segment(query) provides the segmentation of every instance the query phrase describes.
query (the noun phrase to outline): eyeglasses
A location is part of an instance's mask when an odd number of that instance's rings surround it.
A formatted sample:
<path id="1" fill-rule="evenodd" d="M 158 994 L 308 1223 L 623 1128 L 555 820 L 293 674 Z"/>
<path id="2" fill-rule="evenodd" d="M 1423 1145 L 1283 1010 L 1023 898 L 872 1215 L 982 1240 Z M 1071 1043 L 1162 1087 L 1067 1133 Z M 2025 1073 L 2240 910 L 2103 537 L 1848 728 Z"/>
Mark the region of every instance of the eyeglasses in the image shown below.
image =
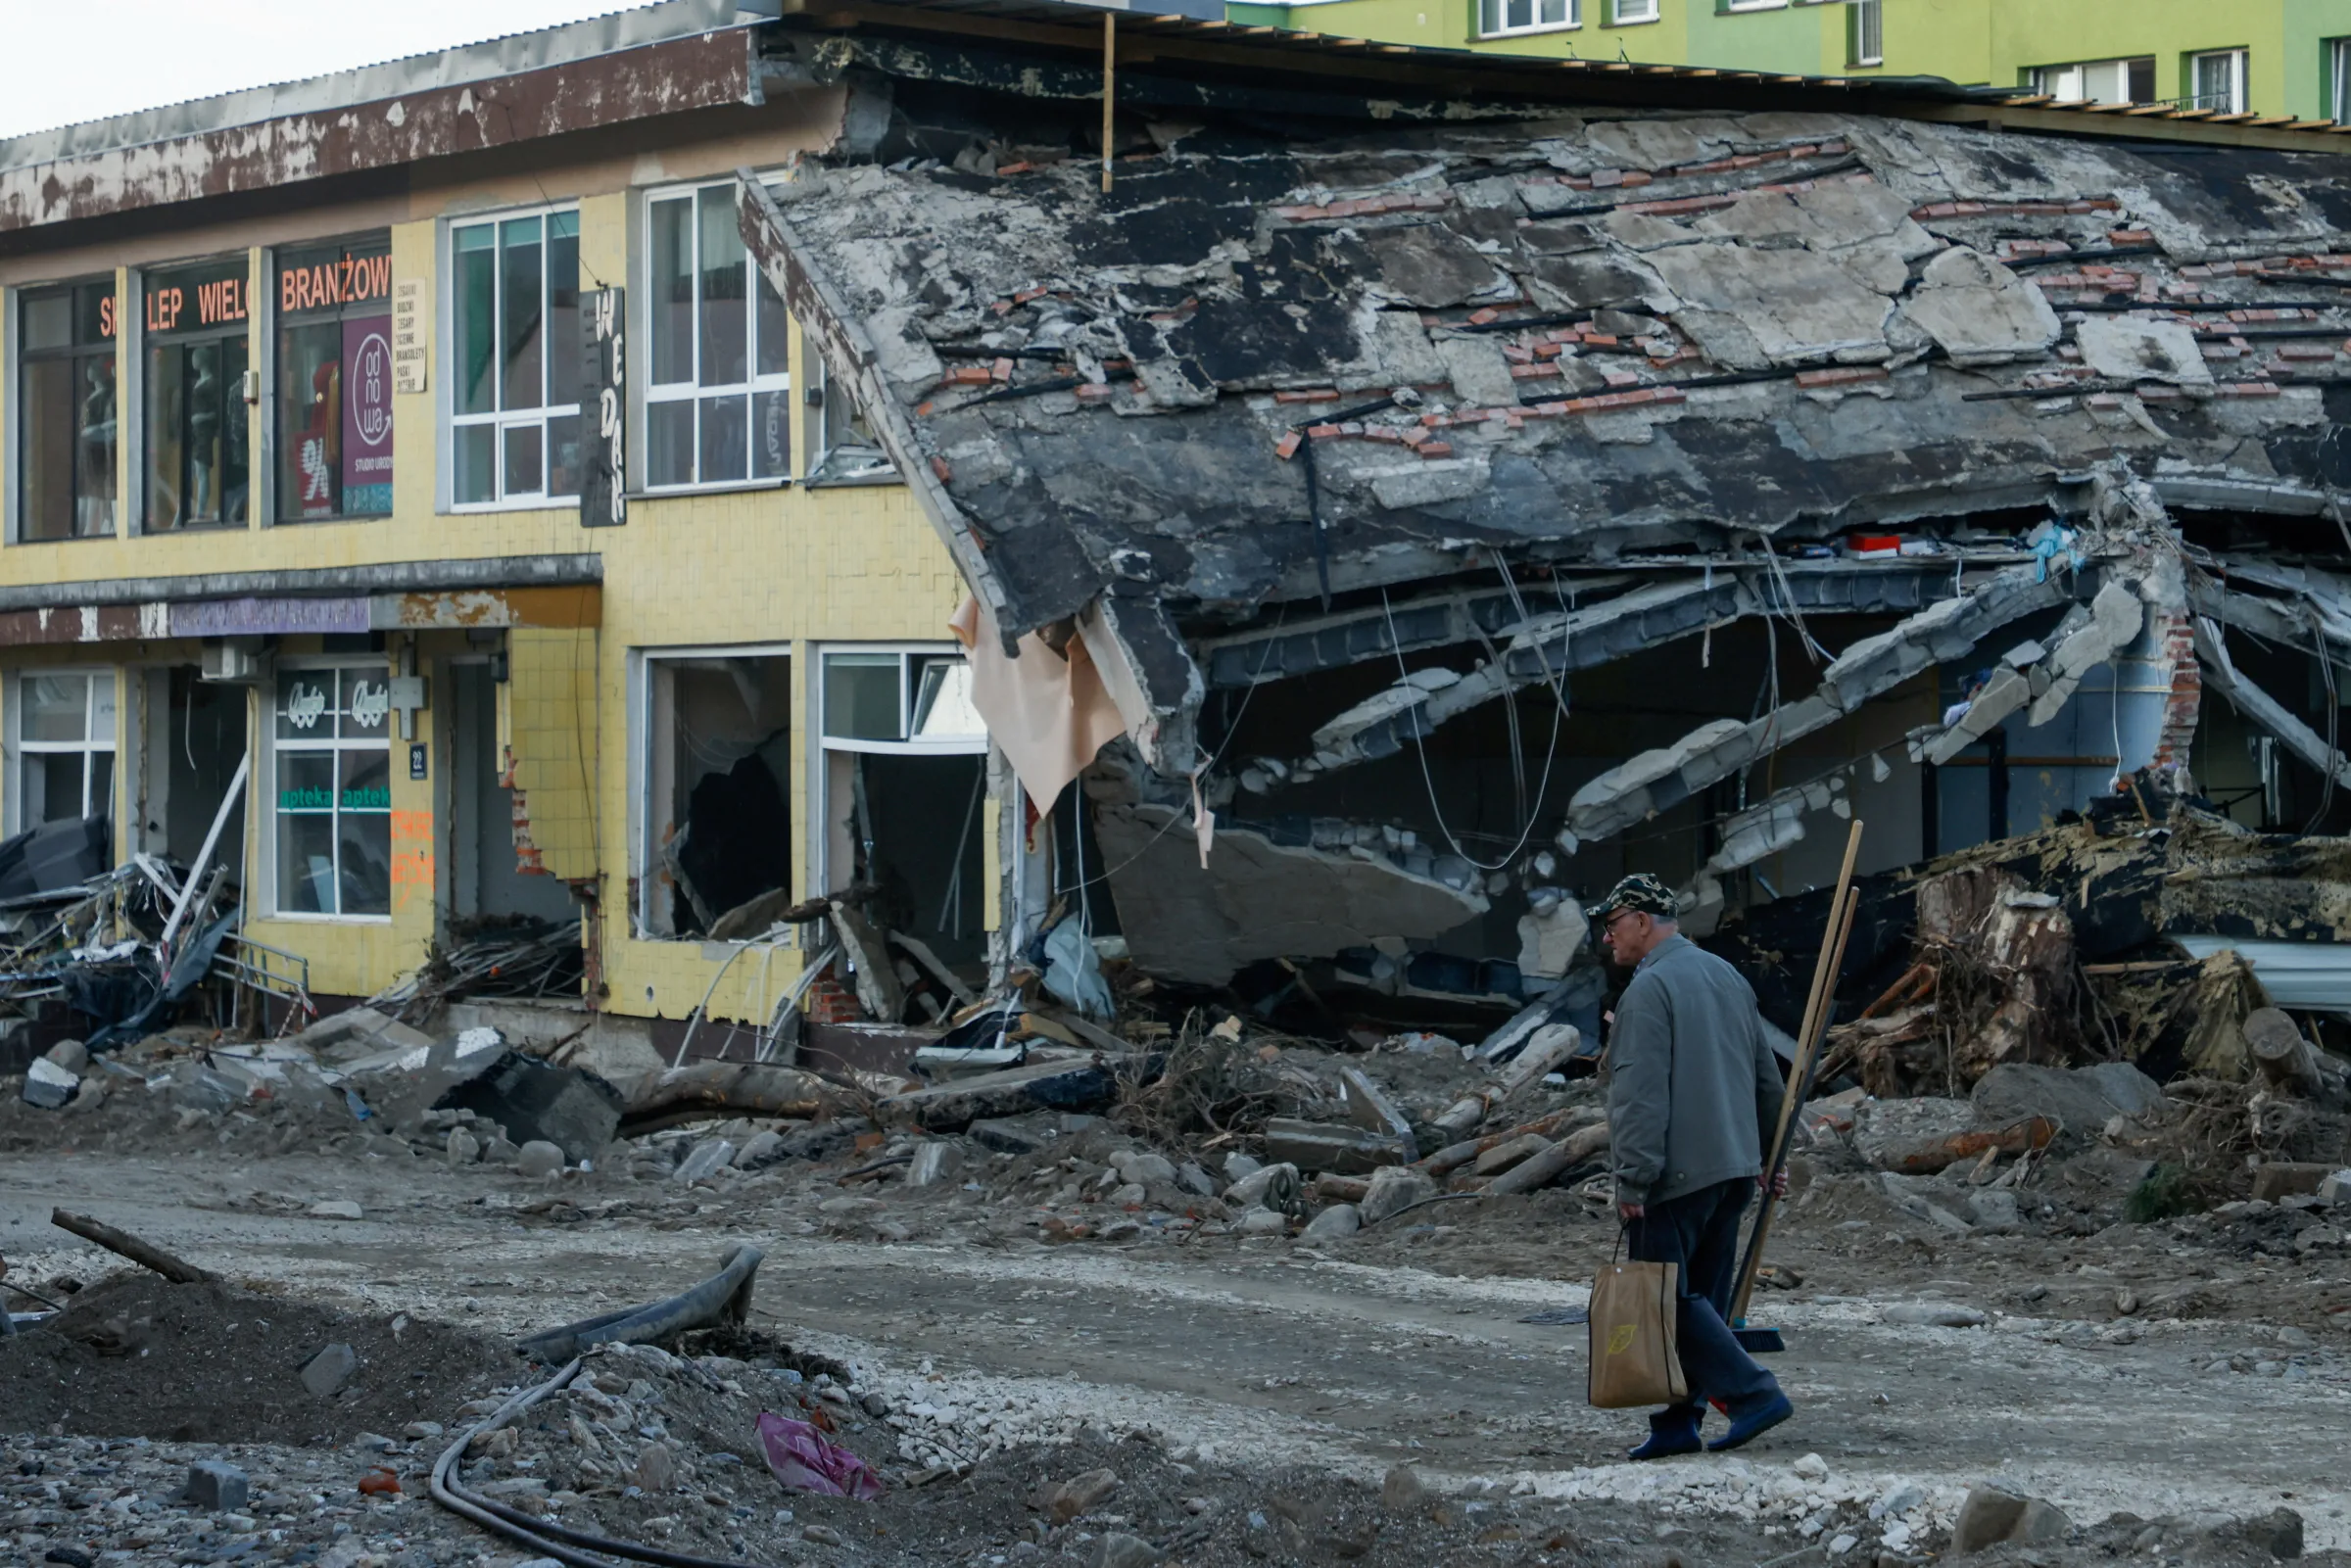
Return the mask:
<path id="1" fill-rule="evenodd" d="M 1604 921 L 1602 931 L 1603 939 L 1611 939 L 1619 922 L 1636 916 L 1643 912 L 1623 908 L 1613 913 Z"/>

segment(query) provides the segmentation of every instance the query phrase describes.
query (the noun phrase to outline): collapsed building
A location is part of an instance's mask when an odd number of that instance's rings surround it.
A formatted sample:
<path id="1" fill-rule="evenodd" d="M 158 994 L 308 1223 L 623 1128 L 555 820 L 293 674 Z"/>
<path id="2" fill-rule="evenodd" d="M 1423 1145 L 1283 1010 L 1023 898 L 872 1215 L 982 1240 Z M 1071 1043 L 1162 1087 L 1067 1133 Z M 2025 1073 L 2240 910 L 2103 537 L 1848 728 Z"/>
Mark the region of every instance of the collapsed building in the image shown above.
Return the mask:
<path id="1" fill-rule="evenodd" d="M 965 577 L 976 697 L 1061 849 L 1012 893 L 1016 933 L 1072 910 L 1153 976 L 1296 1001 L 1332 982 L 1396 999 L 1516 1003 L 1590 966 L 1577 900 L 1635 869 L 1681 885 L 1693 928 L 1831 879 L 1847 817 L 1866 819 L 1865 873 L 2070 819 L 2135 777 L 2218 800 L 2247 829 L 2340 824 L 2345 463 L 2335 440 L 2351 323 L 2351 184 L 2331 139 L 2274 120 L 2102 117 L 1957 94 L 1478 60 L 1122 19 L 1110 28 L 1059 7 L 871 7 L 784 19 L 774 56 L 848 94 L 841 144 L 779 181 L 738 182 L 744 238 L 862 405 Z"/>

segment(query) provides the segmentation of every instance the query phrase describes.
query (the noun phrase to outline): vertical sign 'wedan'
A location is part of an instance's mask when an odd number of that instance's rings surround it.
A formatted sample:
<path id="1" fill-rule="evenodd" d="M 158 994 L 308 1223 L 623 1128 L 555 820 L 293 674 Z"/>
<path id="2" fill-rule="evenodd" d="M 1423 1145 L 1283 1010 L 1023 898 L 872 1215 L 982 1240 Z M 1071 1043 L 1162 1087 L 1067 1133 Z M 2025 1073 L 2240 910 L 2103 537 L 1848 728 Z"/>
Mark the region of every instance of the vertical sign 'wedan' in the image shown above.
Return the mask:
<path id="1" fill-rule="evenodd" d="M 588 426 L 582 443 L 581 522 L 586 527 L 619 526 L 626 523 L 626 403 L 624 348 L 625 289 L 612 287 L 582 294 L 580 309 L 583 404 L 582 415 Z"/>

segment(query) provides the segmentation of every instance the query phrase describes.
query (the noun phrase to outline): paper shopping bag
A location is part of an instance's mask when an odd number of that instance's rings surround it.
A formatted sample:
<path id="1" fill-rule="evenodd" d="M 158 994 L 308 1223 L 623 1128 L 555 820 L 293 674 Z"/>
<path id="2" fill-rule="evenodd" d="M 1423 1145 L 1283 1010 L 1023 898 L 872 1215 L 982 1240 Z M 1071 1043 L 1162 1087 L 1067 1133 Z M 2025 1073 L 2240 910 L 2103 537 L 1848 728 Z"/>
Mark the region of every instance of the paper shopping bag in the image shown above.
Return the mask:
<path id="1" fill-rule="evenodd" d="M 1598 1409 L 1672 1405 L 1688 1400 L 1687 1383 L 1678 1357 L 1677 1331 L 1678 1263 L 1616 1261 L 1602 1268 L 1591 1289 L 1589 1319 L 1589 1403 Z"/>

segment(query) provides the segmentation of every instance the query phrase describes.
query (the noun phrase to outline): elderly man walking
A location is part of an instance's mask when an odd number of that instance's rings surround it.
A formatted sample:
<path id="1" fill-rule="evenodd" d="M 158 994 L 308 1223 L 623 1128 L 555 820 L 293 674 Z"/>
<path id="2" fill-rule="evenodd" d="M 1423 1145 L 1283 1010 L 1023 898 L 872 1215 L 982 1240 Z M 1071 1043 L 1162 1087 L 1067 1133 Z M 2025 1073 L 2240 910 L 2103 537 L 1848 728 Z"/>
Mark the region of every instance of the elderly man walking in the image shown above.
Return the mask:
<path id="1" fill-rule="evenodd" d="M 1673 893 L 1654 876 L 1636 875 L 1622 879 L 1601 903 L 1586 910 L 1616 964 L 1635 972 L 1615 1010 L 1607 1046 L 1609 1122 L 1616 1196 L 1633 1259 L 1679 1264 L 1678 1349 L 1690 1402 L 1653 1414 L 1651 1438 L 1629 1453 L 1635 1460 L 1740 1448 L 1794 1413 L 1773 1376 L 1749 1356 L 1726 1322 L 1736 1273 L 1741 1215 L 1763 1176 L 1763 1155 L 1776 1125 L 1784 1084 L 1749 984 L 1731 965 L 1680 935 Z M 1701 1425 L 1708 1401 L 1722 1405 L 1732 1422 L 1725 1436 L 1702 1446 Z"/>

